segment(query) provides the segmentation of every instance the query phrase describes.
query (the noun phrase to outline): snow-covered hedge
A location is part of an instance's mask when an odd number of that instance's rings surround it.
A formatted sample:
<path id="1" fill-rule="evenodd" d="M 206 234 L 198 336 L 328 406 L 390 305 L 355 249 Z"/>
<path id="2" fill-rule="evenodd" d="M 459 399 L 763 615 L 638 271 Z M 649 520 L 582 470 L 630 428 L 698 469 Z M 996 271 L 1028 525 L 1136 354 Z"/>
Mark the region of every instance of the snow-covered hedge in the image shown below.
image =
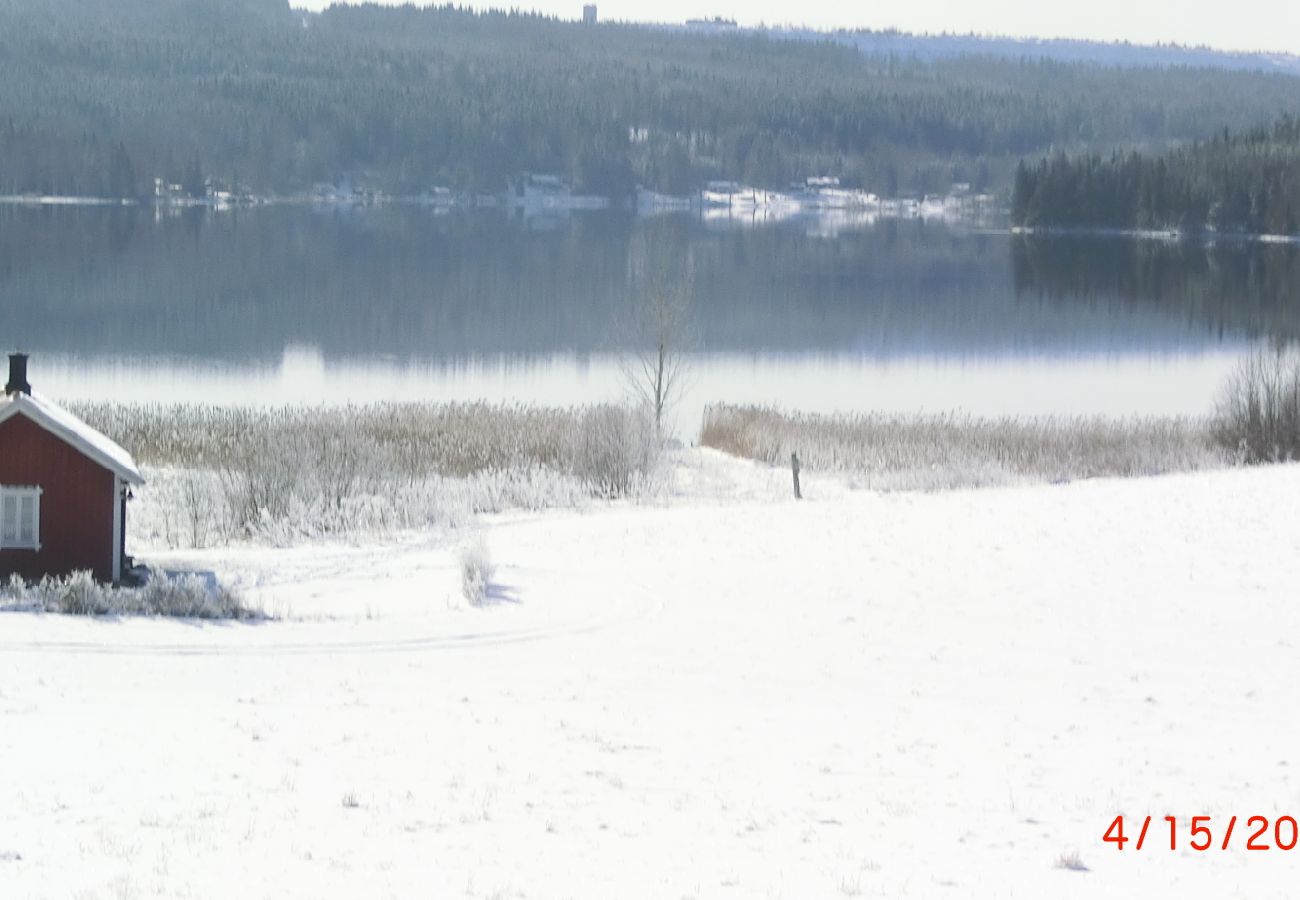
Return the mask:
<path id="1" fill-rule="evenodd" d="M 566 410 L 480 404 L 384 404 L 354 407 L 292 407 L 272 409 L 187 405 L 134 405 L 94 403 L 74 406 L 75 413 L 134 452 L 149 481 L 132 506 L 131 534 L 136 546 L 200 547 L 246 537 L 283 544 L 326 536 L 372 536 L 403 529 L 458 526 L 477 513 L 576 505 L 590 498 L 613 498 L 650 493 L 660 485 L 659 452 L 647 417 L 616 405 Z"/>
<path id="2" fill-rule="evenodd" d="M 117 588 L 97 583 L 87 572 L 79 572 L 65 577 L 44 579 L 32 585 L 15 576 L 0 588 L 0 608 L 77 615 L 129 615 L 166 616 L 207 619 L 246 619 L 260 617 L 258 613 L 245 607 L 237 594 L 222 586 L 210 583 L 196 575 L 156 576 L 139 588 Z"/>
<path id="3" fill-rule="evenodd" d="M 1058 482 L 1090 477 L 1145 475 L 1220 467 L 1230 464 L 1235 456 L 1216 445 L 1206 422 L 1177 418 L 1030 418 L 986 419 L 955 415 L 813 415 L 788 413 L 769 408 L 716 405 L 706 408 L 701 443 L 735 455 L 775 465 L 789 465 L 792 451 L 808 469 L 849 473 L 865 486 L 885 490 L 931 490 L 1038 482 Z"/>

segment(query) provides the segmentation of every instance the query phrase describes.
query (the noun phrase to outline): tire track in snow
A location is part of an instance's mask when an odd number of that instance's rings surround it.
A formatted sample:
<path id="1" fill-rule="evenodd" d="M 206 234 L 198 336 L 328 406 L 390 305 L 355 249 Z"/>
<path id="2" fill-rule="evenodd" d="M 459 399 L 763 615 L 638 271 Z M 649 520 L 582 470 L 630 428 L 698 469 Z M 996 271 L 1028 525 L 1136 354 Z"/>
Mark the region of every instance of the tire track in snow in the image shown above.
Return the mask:
<path id="1" fill-rule="evenodd" d="M 117 645 L 99 641 L 41 640 L 0 642 L 0 652 L 53 652 L 132 656 L 223 656 L 368 654 L 452 650 L 542 641 L 603 631 L 658 616 L 664 608 L 663 600 L 637 588 L 634 597 L 623 596 L 617 613 L 602 617 L 552 626 L 520 630 L 441 632 L 406 638 L 382 638 L 340 641 L 273 641 L 249 644 L 219 643 L 184 643 Z M 271 621 L 259 624 L 234 624 L 223 627 L 246 629 L 296 627 L 289 624 Z M 351 628 L 352 624 L 338 624 L 339 628 Z"/>

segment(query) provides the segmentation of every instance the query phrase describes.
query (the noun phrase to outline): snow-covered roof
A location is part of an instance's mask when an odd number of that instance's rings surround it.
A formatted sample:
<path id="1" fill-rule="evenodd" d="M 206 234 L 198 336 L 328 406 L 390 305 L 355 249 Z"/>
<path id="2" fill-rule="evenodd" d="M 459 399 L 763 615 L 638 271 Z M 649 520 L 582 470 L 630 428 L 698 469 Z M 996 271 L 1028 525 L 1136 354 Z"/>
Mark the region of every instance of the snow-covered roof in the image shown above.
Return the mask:
<path id="1" fill-rule="evenodd" d="M 15 392 L 0 397 L 0 424 L 15 415 L 21 414 L 60 438 L 89 458 L 113 472 L 130 484 L 143 484 L 144 480 L 131 455 L 119 445 L 58 405 L 36 393 L 29 394 Z"/>

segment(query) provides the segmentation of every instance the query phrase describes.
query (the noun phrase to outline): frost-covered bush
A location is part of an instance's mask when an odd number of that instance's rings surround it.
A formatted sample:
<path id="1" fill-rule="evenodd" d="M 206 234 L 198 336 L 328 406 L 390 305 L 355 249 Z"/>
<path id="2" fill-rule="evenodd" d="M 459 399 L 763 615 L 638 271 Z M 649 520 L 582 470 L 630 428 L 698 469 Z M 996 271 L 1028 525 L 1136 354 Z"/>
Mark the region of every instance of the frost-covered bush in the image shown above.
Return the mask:
<path id="1" fill-rule="evenodd" d="M 1058 482 L 1097 476 L 1137 476 L 1226 466 L 1233 457 L 1216 445 L 1206 422 L 1179 418 L 1021 418 L 987 419 L 956 415 L 821 415 L 793 414 L 767 408 L 714 405 L 705 410 L 701 444 L 729 453 L 774 465 L 788 465 L 793 452 L 807 469 L 850 474 L 861 486 L 883 490 L 934 490 L 1041 482 Z"/>
<path id="2" fill-rule="evenodd" d="M 373 492 L 351 496 L 337 502 L 300 485 L 278 518 L 266 513 L 250 521 L 232 512 L 220 472 L 144 467 L 147 486 L 138 492 L 129 512 L 131 537 L 136 546 L 174 548 L 204 546 L 191 539 L 196 530 L 210 542 L 249 539 L 283 546 L 323 538 L 358 539 L 380 537 L 410 530 L 444 530 L 466 526 L 479 514 L 578 506 L 592 495 L 590 486 L 569 475 L 542 468 L 501 472 L 485 472 L 461 478 L 431 477 L 410 481 L 385 478 Z"/>
<path id="3" fill-rule="evenodd" d="M 658 456 L 657 440 L 653 419 L 648 415 L 629 408 L 602 406 L 589 410 L 582 418 L 574 468 L 591 484 L 600 496 L 617 497 L 637 493 L 652 475 Z"/>
<path id="4" fill-rule="evenodd" d="M 213 541 L 249 538 L 285 543 L 325 536 L 359 536 L 410 528 L 455 526 L 477 513 L 576 505 L 585 499 L 621 497 L 653 491 L 659 455 L 647 417 L 613 405 L 570 410 L 481 404 L 386 404 L 352 407 L 291 407 L 272 409 L 186 405 L 169 406 L 92 403 L 74 407 L 80 417 L 132 450 L 150 478 L 132 509 L 132 536 L 145 545 L 204 546 Z"/>
<path id="5" fill-rule="evenodd" d="M 47 577 L 31 585 L 14 575 L 0 591 L 0 608 L 89 616 L 114 615 L 164 616 L 207 619 L 246 619 L 260 617 L 258 613 L 244 606 L 238 594 L 223 586 L 211 584 L 196 575 L 154 576 L 142 587 L 114 587 L 96 582 L 88 572 L 78 572 L 62 577 Z"/>
<path id="6" fill-rule="evenodd" d="M 88 572 L 78 572 L 64 578 L 43 580 L 31 590 L 39 599 L 40 607 L 46 611 L 63 613 L 71 615 L 101 615 L 113 611 L 109 596 L 109 590 L 95 582 Z"/>
<path id="7" fill-rule="evenodd" d="M 485 603 L 495 570 L 489 550 L 481 535 L 468 545 L 462 552 L 460 561 L 462 581 L 462 592 L 466 600 L 473 606 L 481 606 Z"/>
<path id="8" fill-rule="evenodd" d="M 1300 459 L 1300 352 L 1277 349 L 1257 351 L 1243 359 L 1228 377 L 1220 392 L 1213 425 L 1214 436 L 1222 447 L 1239 455 L 1244 462 L 1256 463 Z"/>
<path id="9" fill-rule="evenodd" d="M 128 606 L 124 611 L 138 614 L 207 619 L 246 619 L 259 617 L 256 612 L 244 606 L 240 597 L 236 592 L 219 584 L 211 584 L 196 575 L 153 577 L 140 588 L 128 589 L 133 595 L 127 601 L 135 607 Z"/>

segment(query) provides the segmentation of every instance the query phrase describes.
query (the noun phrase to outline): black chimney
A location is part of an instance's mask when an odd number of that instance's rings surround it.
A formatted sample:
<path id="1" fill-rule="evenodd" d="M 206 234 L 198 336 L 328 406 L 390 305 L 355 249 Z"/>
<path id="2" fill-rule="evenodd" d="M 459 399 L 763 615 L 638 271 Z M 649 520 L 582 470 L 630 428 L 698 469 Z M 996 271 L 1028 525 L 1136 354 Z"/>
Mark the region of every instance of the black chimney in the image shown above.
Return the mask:
<path id="1" fill-rule="evenodd" d="M 31 387 L 27 380 L 27 367 L 28 355 L 21 353 L 11 353 L 9 357 L 10 367 L 9 380 L 5 387 L 6 394 L 22 393 L 30 395 Z"/>

